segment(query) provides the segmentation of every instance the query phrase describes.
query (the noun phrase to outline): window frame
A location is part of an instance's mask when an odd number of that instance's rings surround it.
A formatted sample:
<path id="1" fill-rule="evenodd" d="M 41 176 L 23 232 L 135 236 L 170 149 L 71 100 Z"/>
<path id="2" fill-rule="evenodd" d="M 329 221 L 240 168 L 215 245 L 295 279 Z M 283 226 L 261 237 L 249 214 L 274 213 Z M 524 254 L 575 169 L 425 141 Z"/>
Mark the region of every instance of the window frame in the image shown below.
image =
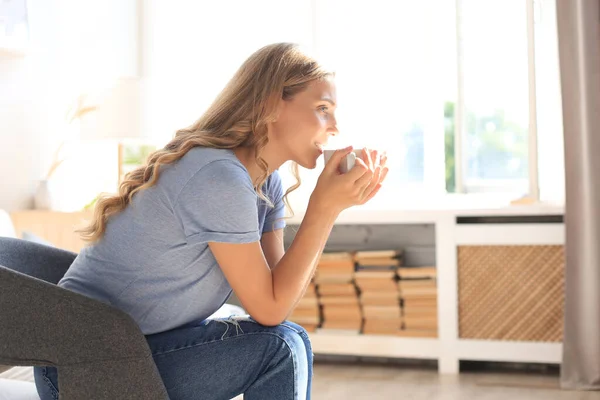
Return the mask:
<path id="1" fill-rule="evenodd" d="M 503 192 L 512 191 L 516 188 L 522 186 L 522 180 L 505 179 L 489 180 L 465 179 L 465 168 L 466 160 L 463 154 L 462 147 L 466 136 L 465 127 L 466 123 L 464 89 L 464 56 L 462 38 L 463 34 L 461 27 L 461 13 L 463 0 L 454 0 L 456 13 L 454 18 L 456 31 L 457 93 L 455 108 L 454 122 L 455 126 L 454 143 L 455 171 L 455 193 L 468 193 L 483 192 L 485 187 L 494 191 Z M 537 128 L 537 106 L 535 43 L 535 7 L 538 0 L 525 0 L 526 14 L 527 44 L 529 125 L 528 130 L 528 191 L 523 194 L 536 201 L 540 199 Z"/>

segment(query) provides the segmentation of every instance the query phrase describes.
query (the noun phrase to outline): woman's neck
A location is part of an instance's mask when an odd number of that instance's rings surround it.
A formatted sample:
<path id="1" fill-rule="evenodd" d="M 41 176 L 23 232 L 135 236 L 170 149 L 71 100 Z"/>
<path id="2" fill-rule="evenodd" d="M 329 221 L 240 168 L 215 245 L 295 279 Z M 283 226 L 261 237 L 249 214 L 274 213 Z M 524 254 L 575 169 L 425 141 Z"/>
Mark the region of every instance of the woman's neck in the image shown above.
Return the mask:
<path id="1" fill-rule="evenodd" d="M 233 150 L 238 159 L 248 171 L 251 179 L 253 183 L 256 183 L 258 179 L 263 173 L 260 167 L 256 162 L 255 157 L 255 151 L 253 147 L 238 147 Z M 267 145 L 263 150 L 261 156 L 264 159 L 268 166 L 268 174 L 270 174 L 281 166 L 285 160 L 281 160 L 281 157 L 277 157 L 276 152 Z"/>

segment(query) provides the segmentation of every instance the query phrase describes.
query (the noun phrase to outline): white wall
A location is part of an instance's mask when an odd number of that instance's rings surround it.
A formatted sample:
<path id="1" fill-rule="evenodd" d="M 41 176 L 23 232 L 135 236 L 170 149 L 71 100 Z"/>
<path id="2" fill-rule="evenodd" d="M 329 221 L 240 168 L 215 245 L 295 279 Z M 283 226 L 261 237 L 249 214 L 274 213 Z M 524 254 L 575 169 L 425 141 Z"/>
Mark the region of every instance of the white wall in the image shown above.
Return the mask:
<path id="1" fill-rule="evenodd" d="M 142 74 L 146 89 L 144 129 L 165 142 L 169 140 L 176 130 L 190 125 L 198 119 L 241 64 L 253 52 L 266 44 L 282 41 L 297 42 L 311 46 L 312 32 L 310 2 L 305 0 L 282 1 L 278 0 L 256 0 L 204 1 L 170 0 L 170 1 L 144 1 L 143 18 L 143 49 Z"/>
<path id="2" fill-rule="evenodd" d="M 56 138 L 51 134 L 59 124 L 59 114 L 51 108 L 57 103 L 52 99 L 60 89 L 54 77 L 59 74 L 60 66 L 57 56 L 59 52 L 58 39 L 60 34 L 55 0 L 29 0 L 29 15 L 31 42 L 31 50 L 25 58 L 0 57 L 0 208 L 12 210 L 31 206 L 31 195 L 37 179 L 42 175 L 52 155 L 52 150 L 57 144 Z"/>
<path id="3" fill-rule="evenodd" d="M 96 84 L 111 77 L 138 75 L 137 32 L 135 9 L 138 0 L 114 0 L 99 2 L 91 0 L 28 0 L 30 36 L 30 49 L 24 57 L 0 56 L 0 208 L 10 211 L 31 207 L 33 194 L 38 181 L 44 177 L 52 161 L 53 153 L 68 133 L 63 119 L 68 106 L 82 87 L 87 84 Z M 116 149 L 108 144 L 96 144 L 71 148 L 70 159 L 57 172 L 55 180 L 63 191 L 76 187 L 74 204 L 86 203 L 93 198 L 92 193 L 106 188 L 107 176 L 116 176 Z"/>

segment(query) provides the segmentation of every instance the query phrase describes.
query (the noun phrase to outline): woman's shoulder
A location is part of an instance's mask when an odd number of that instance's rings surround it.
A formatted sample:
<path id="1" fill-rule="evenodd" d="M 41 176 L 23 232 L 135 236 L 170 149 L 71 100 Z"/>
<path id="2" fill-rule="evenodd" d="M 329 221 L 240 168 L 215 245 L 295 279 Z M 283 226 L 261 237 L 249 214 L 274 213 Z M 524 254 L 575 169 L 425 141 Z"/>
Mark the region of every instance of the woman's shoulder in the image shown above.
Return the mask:
<path id="1" fill-rule="evenodd" d="M 243 183 L 251 183 L 251 179 L 245 166 L 241 163 L 232 150 L 200 147 L 197 147 L 190 151 L 190 163 L 194 174 L 213 179 L 217 179 L 221 178 L 226 182 L 233 180 Z"/>
<path id="2" fill-rule="evenodd" d="M 245 168 L 231 150 L 202 147 L 194 147 L 185 154 L 184 156 L 165 171 L 169 175 L 171 175 L 169 180 L 182 181 L 187 181 L 195 176 L 204 175 L 213 176 L 220 173 L 227 176 L 238 175 L 243 178 L 247 173 Z"/>
<path id="3" fill-rule="evenodd" d="M 242 165 L 239 161 L 232 150 L 228 149 L 224 149 L 204 147 L 197 146 L 188 151 L 181 161 L 187 161 L 194 168 L 198 169 L 217 161 L 221 161 L 223 164 L 236 165 Z"/>
<path id="4" fill-rule="evenodd" d="M 165 165 L 161 169 L 158 186 L 162 187 L 164 193 L 171 193 L 176 197 L 184 187 L 191 185 L 208 185 L 231 184 L 235 186 L 246 186 L 247 182 L 251 182 L 246 170 L 231 150 L 200 147 L 195 147 L 190 150 L 182 157 L 174 163 Z"/>

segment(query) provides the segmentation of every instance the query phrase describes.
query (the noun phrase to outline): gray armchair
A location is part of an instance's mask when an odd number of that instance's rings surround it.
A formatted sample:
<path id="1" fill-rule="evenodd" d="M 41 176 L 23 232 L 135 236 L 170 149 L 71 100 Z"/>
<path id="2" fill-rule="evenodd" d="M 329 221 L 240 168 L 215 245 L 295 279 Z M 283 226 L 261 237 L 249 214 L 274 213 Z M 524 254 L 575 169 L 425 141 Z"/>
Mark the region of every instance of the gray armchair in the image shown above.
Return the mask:
<path id="1" fill-rule="evenodd" d="M 111 306 L 56 286 L 74 259 L 76 254 L 51 247 L 18 239 L 0 237 L 0 365 L 27 366 L 54 366 L 58 368 L 60 398 L 64 400 L 73 399 L 168 399 L 167 393 L 152 357 L 145 338 L 134 321 L 125 313 Z"/>

